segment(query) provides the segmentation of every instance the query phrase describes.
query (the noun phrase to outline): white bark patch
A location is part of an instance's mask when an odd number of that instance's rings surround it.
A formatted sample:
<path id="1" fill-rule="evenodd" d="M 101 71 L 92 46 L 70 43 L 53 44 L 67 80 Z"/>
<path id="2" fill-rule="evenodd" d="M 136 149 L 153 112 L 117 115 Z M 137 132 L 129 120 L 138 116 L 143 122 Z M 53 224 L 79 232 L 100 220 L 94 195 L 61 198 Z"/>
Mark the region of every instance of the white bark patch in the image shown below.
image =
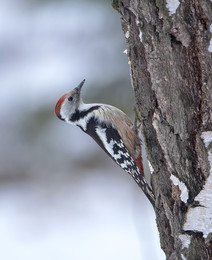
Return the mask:
<path id="1" fill-rule="evenodd" d="M 201 137 L 203 140 L 206 148 L 208 148 L 208 147 L 212 141 L 212 131 L 206 131 L 202 133 L 201 136 Z"/>
<path id="2" fill-rule="evenodd" d="M 136 23 L 138 27 L 139 31 L 139 34 L 140 42 L 142 42 L 142 32 L 139 27 L 140 22 L 137 18 L 136 21 Z"/>
<path id="3" fill-rule="evenodd" d="M 190 242 L 191 238 L 189 235 L 185 234 L 181 234 L 180 236 L 179 234 L 179 239 L 181 240 L 182 244 L 182 250 L 184 248 L 188 248 L 190 244 L 191 240 Z"/>
<path id="4" fill-rule="evenodd" d="M 125 34 L 125 37 L 128 39 L 130 35 L 128 30 Z"/>
<path id="5" fill-rule="evenodd" d="M 150 162 L 148 160 L 149 170 L 150 168 L 150 173 L 153 174 L 154 170 Z"/>
<path id="6" fill-rule="evenodd" d="M 206 181 L 206 182 L 201 192 L 195 197 L 195 201 L 199 201 L 200 207 L 190 208 L 187 214 L 187 218 L 185 223 L 184 226 L 184 230 L 190 230 L 202 232 L 205 239 L 208 235 L 208 234 L 212 232 L 212 152 L 208 152 L 208 158 L 210 166 L 210 174 Z"/>
<path id="7" fill-rule="evenodd" d="M 166 6 L 169 11 L 169 14 L 172 15 L 175 13 L 176 13 L 176 11 L 180 4 L 179 0 L 168 0 L 165 2 L 167 2 Z"/>
<path id="8" fill-rule="evenodd" d="M 212 36 L 211 38 L 208 49 L 209 52 L 212 52 Z M 212 23 L 210 26 L 210 31 L 212 34 Z"/>
<path id="9" fill-rule="evenodd" d="M 142 41 L 142 32 L 140 31 L 139 36 L 141 43 Z"/>
<path id="10" fill-rule="evenodd" d="M 180 197 L 183 202 L 186 203 L 187 203 L 188 197 L 188 190 L 185 184 L 181 181 L 175 176 L 171 174 L 170 178 L 175 186 L 178 186 L 181 192 L 181 193 Z"/>
<path id="11" fill-rule="evenodd" d="M 182 260 L 186 260 L 186 258 L 182 253 L 181 256 Z"/>

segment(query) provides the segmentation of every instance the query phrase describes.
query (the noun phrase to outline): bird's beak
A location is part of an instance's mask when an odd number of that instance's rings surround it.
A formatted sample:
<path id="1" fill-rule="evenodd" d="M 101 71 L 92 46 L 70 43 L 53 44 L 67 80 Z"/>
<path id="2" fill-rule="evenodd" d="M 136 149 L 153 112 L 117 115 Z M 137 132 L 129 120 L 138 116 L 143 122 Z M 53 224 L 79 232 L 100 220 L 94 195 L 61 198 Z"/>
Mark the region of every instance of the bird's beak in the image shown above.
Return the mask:
<path id="1" fill-rule="evenodd" d="M 85 79 L 74 89 L 76 92 L 75 91 L 76 95 L 75 93 L 76 99 L 76 110 L 78 110 L 80 102 L 82 103 L 81 94 L 81 89 L 85 81 Z"/>
<path id="2" fill-rule="evenodd" d="M 80 93 L 81 91 L 82 86 L 84 85 L 85 79 L 76 87 L 77 92 Z"/>

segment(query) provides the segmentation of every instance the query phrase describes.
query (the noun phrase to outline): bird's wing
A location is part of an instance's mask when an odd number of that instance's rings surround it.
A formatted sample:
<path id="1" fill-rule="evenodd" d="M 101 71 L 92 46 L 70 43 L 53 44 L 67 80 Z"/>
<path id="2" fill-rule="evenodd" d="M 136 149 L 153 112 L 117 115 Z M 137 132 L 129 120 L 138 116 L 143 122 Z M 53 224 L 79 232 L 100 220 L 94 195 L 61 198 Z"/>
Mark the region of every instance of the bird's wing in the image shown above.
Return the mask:
<path id="1" fill-rule="evenodd" d="M 112 124 L 113 127 L 118 130 L 118 132 L 129 152 L 131 156 L 135 159 L 141 156 L 141 140 L 137 133 L 134 131 L 133 126 L 134 126 L 132 122 L 128 116 L 123 112 L 117 108 L 109 105 L 105 105 L 99 110 L 99 114 L 100 118 L 104 118 L 104 120 L 109 123 L 107 124 Z"/>

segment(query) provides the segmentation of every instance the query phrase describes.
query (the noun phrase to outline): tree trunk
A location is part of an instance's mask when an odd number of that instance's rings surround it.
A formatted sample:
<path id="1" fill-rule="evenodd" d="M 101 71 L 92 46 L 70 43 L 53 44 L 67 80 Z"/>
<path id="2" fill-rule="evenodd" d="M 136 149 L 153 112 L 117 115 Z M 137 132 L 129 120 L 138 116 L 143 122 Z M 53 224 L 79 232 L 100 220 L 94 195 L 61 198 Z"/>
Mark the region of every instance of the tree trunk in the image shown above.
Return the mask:
<path id="1" fill-rule="evenodd" d="M 170 6 L 171 0 L 112 0 L 113 7 L 121 14 L 122 26 L 127 44 L 127 54 L 129 61 L 132 84 L 134 89 L 139 111 L 143 117 L 142 128 L 147 154 L 152 170 L 151 181 L 156 199 L 155 214 L 160 236 L 161 246 L 166 255 L 167 259 L 186 259 L 191 260 L 212 259 L 212 147 L 212 52 L 211 40 L 212 22 L 212 0 L 174 0 Z"/>

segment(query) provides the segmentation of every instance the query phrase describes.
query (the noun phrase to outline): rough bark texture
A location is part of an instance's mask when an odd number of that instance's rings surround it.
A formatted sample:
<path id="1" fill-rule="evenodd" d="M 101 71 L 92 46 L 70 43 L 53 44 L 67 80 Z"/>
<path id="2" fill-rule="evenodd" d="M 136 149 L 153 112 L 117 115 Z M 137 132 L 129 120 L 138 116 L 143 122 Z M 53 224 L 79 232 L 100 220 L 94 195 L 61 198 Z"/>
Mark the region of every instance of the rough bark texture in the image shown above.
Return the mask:
<path id="1" fill-rule="evenodd" d="M 200 135 L 204 132 L 212 130 L 212 53 L 208 50 L 211 37 L 210 26 L 212 22 L 212 2 L 208 0 L 181 0 L 175 13 L 171 14 L 167 8 L 165 0 L 112 0 L 112 5 L 121 15 L 122 27 L 125 35 L 132 82 L 139 110 L 144 119 L 142 128 L 148 159 L 154 171 L 151 178 L 156 200 L 156 219 L 160 235 L 161 246 L 168 259 L 187 259 L 191 260 L 212 259 L 212 233 L 205 235 L 198 226 L 190 230 L 184 228 L 189 210 L 195 207 L 204 207 L 195 198 L 203 189 L 210 174 L 209 153 L 212 146 L 206 147 Z M 184 189 L 172 181 L 174 177 L 183 184 Z M 183 198 L 183 193 L 188 192 L 188 198 Z"/>

